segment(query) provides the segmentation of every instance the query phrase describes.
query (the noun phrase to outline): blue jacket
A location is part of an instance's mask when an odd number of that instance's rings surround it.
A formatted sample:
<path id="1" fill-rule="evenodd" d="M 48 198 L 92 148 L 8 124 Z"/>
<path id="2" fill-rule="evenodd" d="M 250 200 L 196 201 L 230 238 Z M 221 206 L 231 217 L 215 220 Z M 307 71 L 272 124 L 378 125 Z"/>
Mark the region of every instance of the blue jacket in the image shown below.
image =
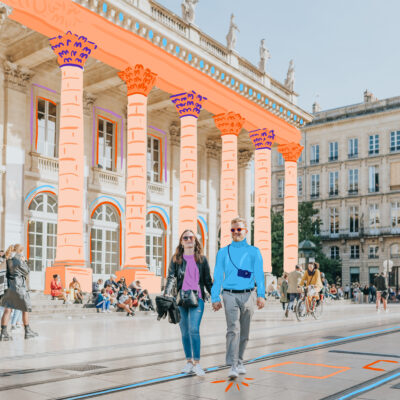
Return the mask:
<path id="1" fill-rule="evenodd" d="M 232 263 L 229 258 L 228 251 L 228 246 L 222 248 L 218 251 L 214 273 L 214 283 L 211 292 L 211 299 L 212 303 L 219 302 L 220 298 L 221 289 L 228 289 L 237 290 L 252 289 L 257 283 L 257 297 L 265 298 L 265 290 L 263 266 L 263 261 L 259 248 L 249 245 L 245 239 L 240 242 L 233 242 L 230 244 L 229 251 L 231 258 L 236 267 Z M 244 278 L 237 275 L 237 268 L 247 270 L 251 272 L 250 278 Z"/>

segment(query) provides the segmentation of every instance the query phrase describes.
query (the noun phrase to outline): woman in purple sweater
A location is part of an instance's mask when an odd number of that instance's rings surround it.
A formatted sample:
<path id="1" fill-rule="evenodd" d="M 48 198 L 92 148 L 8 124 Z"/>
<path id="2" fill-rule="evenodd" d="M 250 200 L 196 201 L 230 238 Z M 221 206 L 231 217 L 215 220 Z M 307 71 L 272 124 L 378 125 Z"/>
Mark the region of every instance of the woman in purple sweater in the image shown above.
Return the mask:
<path id="1" fill-rule="evenodd" d="M 181 235 L 179 244 L 169 266 L 165 295 L 171 295 L 176 282 L 177 294 L 181 291 L 194 291 L 198 298 L 198 303 L 197 307 L 187 307 L 179 306 L 181 317 L 180 326 L 182 337 L 182 341 L 187 363 L 182 370 L 183 373 L 194 373 L 199 376 L 203 376 L 206 374 L 199 364 L 200 358 L 200 325 L 204 311 L 205 287 L 210 294 L 213 284 L 207 259 L 203 254 L 203 250 L 201 245 L 195 234 L 190 230 L 185 230 Z"/>

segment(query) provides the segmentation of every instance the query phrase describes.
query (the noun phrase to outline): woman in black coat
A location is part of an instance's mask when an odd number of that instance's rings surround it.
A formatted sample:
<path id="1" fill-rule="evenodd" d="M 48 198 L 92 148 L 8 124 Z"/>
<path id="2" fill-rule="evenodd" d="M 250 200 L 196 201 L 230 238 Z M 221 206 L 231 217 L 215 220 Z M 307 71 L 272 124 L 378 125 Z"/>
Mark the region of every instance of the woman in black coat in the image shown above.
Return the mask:
<path id="1" fill-rule="evenodd" d="M 7 277 L 8 287 L 0 304 L 5 308 L 1 321 L 0 341 L 5 341 L 12 340 L 12 338 L 7 331 L 7 326 L 11 315 L 12 309 L 21 310 L 25 331 L 25 340 L 39 335 L 36 332 L 32 331 L 29 325 L 29 319 L 28 312 L 31 312 L 31 302 L 26 282 L 28 276 L 30 271 L 27 263 L 23 254 L 23 245 L 17 244 L 9 247 L 6 252 L 7 272 Z"/>

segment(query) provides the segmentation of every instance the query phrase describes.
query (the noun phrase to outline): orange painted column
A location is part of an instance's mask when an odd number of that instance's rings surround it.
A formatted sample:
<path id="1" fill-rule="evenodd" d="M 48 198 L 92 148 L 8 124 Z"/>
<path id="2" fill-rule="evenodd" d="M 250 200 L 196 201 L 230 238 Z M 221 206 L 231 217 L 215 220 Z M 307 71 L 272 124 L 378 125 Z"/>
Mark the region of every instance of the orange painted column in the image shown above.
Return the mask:
<path id="1" fill-rule="evenodd" d="M 206 98 L 192 91 L 171 96 L 171 100 L 175 106 L 180 116 L 181 124 L 180 163 L 180 189 L 179 212 L 179 236 L 184 230 L 189 229 L 196 233 L 197 231 L 197 120 L 203 104 Z"/>
<path id="2" fill-rule="evenodd" d="M 249 135 L 255 146 L 255 172 L 254 183 L 255 187 L 254 214 L 254 238 L 255 246 L 259 248 L 263 258 L 264 272 L 272 272 L 271 251 L 271 149 L 274 142 L 275 136 L 274 132 L 266 129 L 261 129 L 250 132 Z"/>
<path id="3" fill-rule="evenodd" d="M 221 218 L 221 247 L 227 246 L 231 241 L 231 220 L 238 216 L 238 167 L 237 144 L 237 138 L 242 128 L 245 121 L 240 115 L 230 111 L 229 113 L 221 114 L 214 116 L 214 120 L 217 127 L 221 131 L 222 143 L 221 178 L 220 198 L 221 200 L 220 208 Z"/>
<path id="4" fill-rule="evenodd" d="M 51 47 L 58 57 L 58 62 L 61 69 L 60 131 L 59 140 L 59 172 L 57 240 L 56 255 L 54 265 L 46 270 L 46 277 L 45 292 L 49 291 L 51 274 L 60 274 L 64 285 L 68 285 L 74 276 L 79 280 L 84 291 L 91 291 L 91 270 L 85 267 L 83 214 L 84 204 L 84 140 L 83 117 L 83 71 L 84 65 L 89 56 L 97 47 L 93 42 L 88 41 L 85 37 L 68 32 L 50 40 Z"/>
<path id="5" fill-rule="evenodd" d="M 151 273 L 147 274 L 148 270 L 146 263 L 146 250 L 145 246 L 146 234 L 146 222 L 147 206 L 146 202 L 147 178 L 147 97 L 155 82 L 158 75 L 138 64 L 133 67 L 129 67 L 118 73 L 119 77 L 126 82 L 128 91 L 127 128 L 127 160 L 125 234 L 125 259 L 123 271 L 117 271 L 118 278 L 124 276 L 129 284 L 135 279 L 146 280 L 144 287 L 149 288 L 152 293 L 161 289 L 157 278 L 148 283 L 146 277 L 150 279 Z"/>
<path id="6" fill-rule="evenodd" d="M 285 161 L 285 185 L 284 208 L 284 271 L 289 272 L 293 271 L 298 261 L 298 202 L 297 179 L 297 161 L 304 147 L 297 143 L 290 143 L 288 144 L 278 146 L 278 150 L 282 155 Z"/>

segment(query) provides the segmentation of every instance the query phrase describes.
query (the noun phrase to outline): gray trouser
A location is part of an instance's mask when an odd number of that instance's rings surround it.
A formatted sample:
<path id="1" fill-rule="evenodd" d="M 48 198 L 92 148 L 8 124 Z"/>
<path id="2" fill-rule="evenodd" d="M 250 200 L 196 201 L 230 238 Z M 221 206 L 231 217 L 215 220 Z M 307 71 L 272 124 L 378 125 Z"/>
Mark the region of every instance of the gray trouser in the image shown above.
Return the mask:
<path id="1" fill-rule="evenodd" d="M 239 293 L 232 293 L 224 291 L 223 294 L 223 299 L 227 324 L 226 345 L 226 364 L 231 366 L 243 361 L 243 357 L 249 337 L 250 323 L 254 312 L 255 292 Z"/>

